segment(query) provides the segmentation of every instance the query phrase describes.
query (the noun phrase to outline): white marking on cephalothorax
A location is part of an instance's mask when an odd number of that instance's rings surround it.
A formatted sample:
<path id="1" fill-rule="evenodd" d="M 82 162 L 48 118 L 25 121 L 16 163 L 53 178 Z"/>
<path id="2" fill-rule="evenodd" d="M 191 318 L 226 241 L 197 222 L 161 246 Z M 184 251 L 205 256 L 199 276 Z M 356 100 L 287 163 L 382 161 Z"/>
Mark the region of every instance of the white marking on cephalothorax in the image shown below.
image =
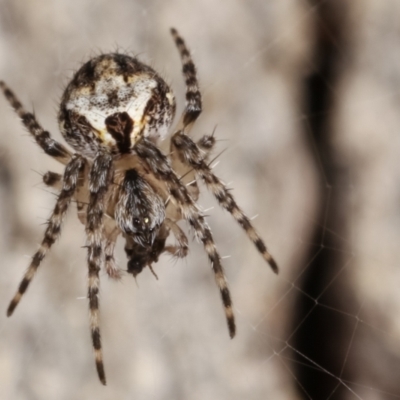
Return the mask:
<path id="1" fill-rule="evenodd" d="M 127 112 L 133 121 L 134 125 L 131 135 L 132 144 L 136 142 L 138 136 L 148 122 L 148 118 L 144 118 L 144 113 L 147 105 L 153 94 L 153 89 L 157 87 L 157 81 L 153 79 L 150 75 L 144 73 L 127 78 L 129 79 L 126 83 L 121 75 L 112 75 L 98 81 L 93 91 L 86 87 L 82 88 L 73 92 L 69 100 L 66 104 L 66 109 L 74 112 L 85 117 L 96 133 L 105 145 L 116 145 L 115 140 L 106 128 L 105 120 L 107 117 L 116 113 Z M 113 96 L 113 101 L 110 103 L 110 96 Z"/>

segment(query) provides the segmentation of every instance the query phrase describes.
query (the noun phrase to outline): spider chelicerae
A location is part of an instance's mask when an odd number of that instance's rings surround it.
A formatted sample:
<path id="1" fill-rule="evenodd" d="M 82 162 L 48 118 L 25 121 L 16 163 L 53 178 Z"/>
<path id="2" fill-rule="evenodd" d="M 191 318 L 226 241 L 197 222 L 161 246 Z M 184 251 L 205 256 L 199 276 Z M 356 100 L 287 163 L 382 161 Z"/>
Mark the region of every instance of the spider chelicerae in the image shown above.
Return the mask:
<path id="1" fill-rule="evenodd" d="M 0 82 L 0 87 L 24 125 L 44 152 L 66 166 L 63 175 L 48 171 L 43 177 L 45 184 L 59 190 L 55 207 L 50 217 L 39 249 L 35 254 L 7 310 L 7 315 L 11 316 L 47 253 L 60 235 L 62 222 L 72 200 L 77 204 L 78 217 L 85 227 L 87 237 L 88 291 L 91 335 L 99 380 L 106 385 L 99 325 L 99 272 L 103 266 L 110 278 L 121 279 L 121 272 L 114 261 L 114 247 L 120 234 L 125 240 L 125 249 L 128 260 L 127 272 L 136 277 L 147 265 L 155 275 L 152 266 L 163 252 L 182 258 L 188 254 L 188 239 L 177 223 L 181 220 L 186 220 L 203 246 L 211 263 L 217 285 L 220 291 L 228 326 L 230 337 L 234 337 L 236 329 L 230 294 L 219 255 L 210 229 L 200 209 L 196 204 L 199 194 L 197 179 L 202 180 L 221 206 L 229 212 L 245 231 L 258 250 L 277 274 L 279 268 L 248 218 L 238 206 L 229 190 L 211 170 L 208 159 L 215 144 L 214 134 L 206 135 L 195 143 L 188 134 L 202 110 L 201 95 L 196 75 L 196 69 L 186 45 L 175 29 L 170 29 L 181 57 L 186 87 L 186 107 L 170 141 L 170 152 L 166 156 L 157 146 L 167 135 L 175 114 L 175 98 L 168 85 L 153 69 L 133 57 L 121 53 L 102 54 L 86 62 L 74 75 L 63 94 L 58 117 L 61 134 L 75 153 L 53 139 L 48 131 L 43 129 L 32 113 L 26 111 L 20 102 L 4 82 Z M 175 237 L 176 245 L 166 245 L 170 233 Z"/>

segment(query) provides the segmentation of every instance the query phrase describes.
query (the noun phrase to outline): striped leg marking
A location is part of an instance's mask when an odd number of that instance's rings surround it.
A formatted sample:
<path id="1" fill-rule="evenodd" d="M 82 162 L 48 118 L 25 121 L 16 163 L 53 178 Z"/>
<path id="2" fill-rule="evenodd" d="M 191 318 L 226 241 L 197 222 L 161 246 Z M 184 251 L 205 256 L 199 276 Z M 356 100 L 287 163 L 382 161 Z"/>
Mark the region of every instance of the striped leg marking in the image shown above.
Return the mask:
<path id="1" fill-rule="evenodd" d="M 95 357 L 97 371 L 99 378 L 103 385 L 106 385 L 106 380 L 101 345 L 101 338 L 99 324 L 99 271 L 104 262 L 103 235 L 102 236 L 104 219 L 105 200 L 109 184 L 112 179 L 112 157 L 107 154 L 100 154 L 94 161 L 90 173 L 90 193 L 89 204 L 87 210 L 87 224 L 86 228 L 88 255 L 88 270 L 89 274 L 88 281 L 88 292 L 91 334 Z"/>
<path id="2" fill-rule="evenodd" d="M 250 239 L 266 261 L 268 262 L 274 272 L 278 273 L 278 266 L 270 253 L 268 252 L 265 244 L 252 225 L 249 219 L 237 205 L 232 195 L 218 177 L 215 176 L 206 162 L 198 146 L 185 134 L 179 132 L 172 137 L 172 142 L 179 153 L 182 161 L 194 169 L 203 180 L 208 188 L 213 194 L 222 208 L 228 211 L 245 231 Z"/>
<path id="3" fill-rule="evenodd" d="M 197 237 L 202 243 L 210 261 L 214 272 L 217 285 L 220 290 L 221 296 L 225 311 L 230 337 L 234 338 L 236 330 L 231 298 L 221 262 L 221 259 L 217 251 L 210 229 L 203 216 L 196 206 L 189 194 L 185 186 L 181 184 L 179 179 L 171 168 L 166 157 L 156 146 L 146 139 L 143 139 L 135 145 L 135 150 L 139 157 L 145 161 L 155 176 L 166 184 L 171 197 L 180 208 L 184 217 L 193 229 Z"/>
<path id="4" fill-rule="evenodd" d="M 118 280 L 122 278 L 120 269 L 118 267 L 114 257 L 114 251 L 116 243 L 117 238 L 120 233 L 119 229 L 116 227 L 110 232 L 106 229 L 106 225 L 104 228 L 104 233 L 107 237 L 104 251 L 105 253 L 105 268 L 106 272 L 110 278 Z"/>
<path id="5" fill-rule="evenodd" d="M 10 303 L 7 312 L 7 316 L 11 316 L 29 285 L 41 263 L 53 244 L 59 237 L 61 233 L 61 227 L 62 223 L 74 194 L 77 187 L 78 180 L 80 173 L 84 166 L 85 160 L 80 156 L 73 156 L 71 160 L 66 166 L 63 178 L 62 189 L 58 196 L 56 204 L 48 222 L 44 237 L 39 249 L 33 256 L 31 263 L 26 272 L 13 299 Z"/>
<path id="6" fill-rule="evenodd" d="M 51 137 L 49 132 L 44 130 L 37 121 L 33 113 L 26 112 L 23 106 L 15 95 L 7 86 L 3 81 L 0 81 L 0 88 L 3 92 L 7 100 L 21 119 L 24 125 L 34 138 L 39 146 L 43 149 L 45 153 L 54 158 L 61 163 L 65 165 L 70 161 L 72 155 L 68 149 L 53 139 Z"/>
<path id="7" fill-rule="evenodd" d="M 186 128 L 193 124 L 200 114 L 202 110 L 202 104 L 201 95 L 196 75 L 196 68 L 194 64 L 189 51 L 185 44 L 184 40 L 180 37 L 176 29 L 172 28 L 171 33 L 181 56 L 182 66 L 182 71 L 184 76 L 186 87 L 186 107 L 182 117 L 181 126 L 179 129 Z"/>

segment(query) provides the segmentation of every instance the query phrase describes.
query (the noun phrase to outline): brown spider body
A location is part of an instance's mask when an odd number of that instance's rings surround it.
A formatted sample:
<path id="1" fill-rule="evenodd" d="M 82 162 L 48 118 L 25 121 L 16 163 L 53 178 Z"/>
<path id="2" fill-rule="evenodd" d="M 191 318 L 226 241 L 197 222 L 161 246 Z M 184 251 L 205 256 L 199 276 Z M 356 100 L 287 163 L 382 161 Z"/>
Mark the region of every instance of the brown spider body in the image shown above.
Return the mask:
<path id="1" fill-rule="evenodd" d="M 186 257 L 188 249 L 188 239 L 177 223 L 181 220 L 186 220 L 208 255 L 222 299 L 230 336 L 234 337 L 236 330 L 231 298 L 222 265 L 211 231 L 196 203 L 199 193 L 197 178 L 202 180 L 223 208 L 230 212 L 274 271 L 278 271 L 276 264 L 247 217 L 237 205 L 232 195 L 221 181 L 212 172 L 207 161 L 215 143 L 214 135 L 205 135 L 196 144 L 187 134 L 202 110 L 201 95 L 198 85 L 195 66 L 182 38 L 172 29 L 172 34 L 181 56 L 186 87 L 186 108 L 171 139 L 170 154 L 164 155 L 156 144 L 166 137 L 175 113 L 175 99 L 169 87 L 154 70 L 134 58 L 121 54 L 101 55 L 88 61 L 77 71 L 63 94 L 58 118 L 62 135 L 76 153 L 71 152 L 55 140 L 41 127 L 32 113 L 27 112 L 4 82 L 0 82 L 0 87 L 25 126 L 45 153 L 66 166 L 63 175 L 52 172 L 46 173 L 43 178 L 45 184 L 60 191 L 55 206 L 49 219 L 42 243 L 32 260 L 7 311 L 8 317 L 12 314 L 52 245 L 60 236 L 62 223 L 71 202 L 76 202 L 79 219 L 85 227 L 87 238 L 88 290 L 91 334 L 99 379 L 106 384 L 102 353 L 99 318 L 99 272 L 103 267 L 111 278 L 119 279 L 122 275 L 114 260 L 114 247 L 119 235 L 124 238 L 128 263 L 127 272 L 136 277 L 147 265 L 152 271 L 152 264 L 157 262 L 161 254 L 166 252 L 178 257 Z M 166 243 L 171 234 L 177 242 L 174 246 Z"/>

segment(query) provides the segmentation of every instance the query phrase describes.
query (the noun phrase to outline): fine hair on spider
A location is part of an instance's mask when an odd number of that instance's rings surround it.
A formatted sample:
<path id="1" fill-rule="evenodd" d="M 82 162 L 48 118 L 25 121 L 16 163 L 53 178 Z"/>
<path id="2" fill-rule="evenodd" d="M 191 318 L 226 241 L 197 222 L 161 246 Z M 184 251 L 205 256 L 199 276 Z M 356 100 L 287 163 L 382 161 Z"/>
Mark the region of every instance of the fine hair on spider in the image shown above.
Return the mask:
<path id="1" fill-rule="evenodd" d="M 11 316 L 51 247 L 60 236 L 62 224 L 71 202 L 76 203 L 78 218 L 85 227 L 88 271 L 88 293 L 91 336 L 99 379 L 105 385 L 106 379 L 103 361 L 99 317 L 99 299 L 100 271 L 103 267 L 110 278 L 121 279 L 121 271 L 114 260 L 114 248 L 119 235 L 125 240 L 125 251 L 128 259 L 127 272 L 135 277 L 147 266 L 157 278 L 152 266 L 164 252 L 183 259 L 188 254 L 188 239 L 177 223 L 184 219 L 203 245 L 211 264 L 224 307 L 230 338 L 235 336 L 236 328 L 231 298 L 220 257 L 210 229 L 196 202 L 199 196 L 198 179 L 212 192 L 220 206 L 229 212 L 242 228 L 274 272 L 278 273 L 278 266 L 248 218 L 238 206 L 231 193 L 220 179 L 214 175 L 208 161 L 215 144 L 214 132 L 194 142 L 188 134 L 202 111 L 202 101 L 194 64 L 184 41 L 175 29 L 170 30 L 180 55 L 186 87 L 186 107 L 170 139 L 170 151 L 167 156 L 158 148 L 158 143 L 167 137 L 176 111 L 175 97 L 166 82 L 151 68 L 133 57 L 120 53 L 102 54 L 87 61 L 74 75 L 63 93 L 58 114 L 58 121 L 62 136 L 74 152 L 52 138 L 49 132 L 42 128 L 33 113 L 27 112 L 18 99 L 4 82 L 0 82 L 0 88 L 26 128 L 44 152 L 65 166 L 63 175 L 49 171 L 43 177 L 44 184 L 58 190 L 56 203 L 48 221 L 43 239 L 7 309 L 7 315 Z M 171 245 L 166 242 L 172 233 L 177 244 Z"/>

